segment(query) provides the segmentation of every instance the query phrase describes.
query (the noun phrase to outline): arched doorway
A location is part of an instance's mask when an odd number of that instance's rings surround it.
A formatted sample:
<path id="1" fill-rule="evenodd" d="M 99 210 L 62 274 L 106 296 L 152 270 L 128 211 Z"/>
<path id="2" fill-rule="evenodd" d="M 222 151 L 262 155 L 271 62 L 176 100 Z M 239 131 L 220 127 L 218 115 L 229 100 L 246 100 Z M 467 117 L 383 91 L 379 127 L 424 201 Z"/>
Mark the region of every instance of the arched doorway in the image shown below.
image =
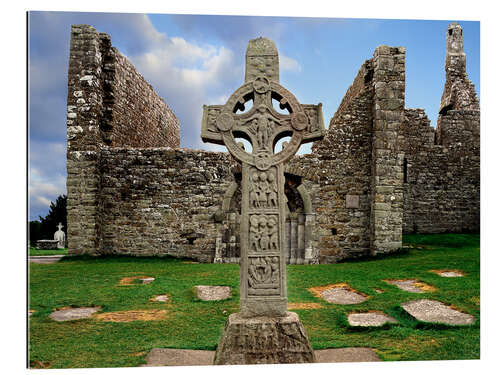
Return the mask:
<path id="1" fill-rule="evenodd" d="M 312 211 L 311 200 L 306 188 L 302 183 L 302 177 L 295 174 L 285 173 L 285 193 L 287 200 L 287 215 L 285 223 L 285 255 L 287 264 L 301 264 L 318 263 L 313 254 L 312 239 L 314 224 L 314 215 Z M 219 226 L 219 234 L 217 238 L 214 262 L 219 263 L 238 263 L 240 258 L 240 230 L 241 196 L 241 172 L 235 172 L 234 180 L 227 190 L 223 200 L 221 215 L 221 222 Z"/>

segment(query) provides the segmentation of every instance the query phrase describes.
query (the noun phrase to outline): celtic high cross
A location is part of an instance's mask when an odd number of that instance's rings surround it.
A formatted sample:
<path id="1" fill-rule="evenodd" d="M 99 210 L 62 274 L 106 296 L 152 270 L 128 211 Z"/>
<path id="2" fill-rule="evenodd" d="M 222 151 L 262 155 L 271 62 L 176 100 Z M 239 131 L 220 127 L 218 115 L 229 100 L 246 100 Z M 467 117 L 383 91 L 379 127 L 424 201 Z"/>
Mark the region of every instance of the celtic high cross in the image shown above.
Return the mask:
<path id="1" fill-rule="evenodd" d="M 241 296 L 240 305 L 242 316 L 284 316 L 287 310 L 285 240 L 286 200 L 284 190 L 285 179 L 284 172 L 284 163 L 292 157 L 303 143 L 315 141 L 323 138 L 325 132 L 321 105 L 300 104 L 293 94 L 280 85 L 278 54 L 276 47 L 272 41 L 266 38 L 257 38 L 249 42 L 246 58 L 245 83 L 233 93 L 224 105 L 203 106 L 202 133 L 202 141 L 225 145 L 232 156 L 242 164 L 242 196 L 241 200 L 240 243 L 241 254 L 240 267 Z M 244 138 L 252 144 L 252 153 L 246 152 L 241 142 L 237 143 L 236 138 Z M 277 142 L 284 137 L 290 137 L 289 142 L 283 142 L 281 151 L 273 153 Z M 273 107 L 273 100 L 277 101 L 282 110 L 287 110 L 286 114 L 276 111 Z M 254 104 L 247 112 L 237 113 L 245 110 L 245 103 Z"/>

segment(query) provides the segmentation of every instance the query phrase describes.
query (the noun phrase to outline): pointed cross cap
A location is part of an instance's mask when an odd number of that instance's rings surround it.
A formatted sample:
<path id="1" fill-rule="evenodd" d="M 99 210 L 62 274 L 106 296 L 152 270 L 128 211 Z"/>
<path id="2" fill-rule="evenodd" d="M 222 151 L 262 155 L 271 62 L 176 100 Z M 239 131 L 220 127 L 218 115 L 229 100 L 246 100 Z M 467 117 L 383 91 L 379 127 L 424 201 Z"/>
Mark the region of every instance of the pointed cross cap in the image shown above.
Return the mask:
<path id="1" fill-rule="evenodd" d="M 278 51 L 274 42 L 268 38 L 261 37 L 250 40 L 246 52 L 246 59 L 245 82 L 250 82 L 260 76 L 264 76 L 271 81 L 279 82 L 279 60 Z"/>
<path id="2" fill-rule="evenodd" d="M 63 226 L 62 223 L 59 223 L 57 227 L 58 227 L 58 230 L 62 230 Z"/>

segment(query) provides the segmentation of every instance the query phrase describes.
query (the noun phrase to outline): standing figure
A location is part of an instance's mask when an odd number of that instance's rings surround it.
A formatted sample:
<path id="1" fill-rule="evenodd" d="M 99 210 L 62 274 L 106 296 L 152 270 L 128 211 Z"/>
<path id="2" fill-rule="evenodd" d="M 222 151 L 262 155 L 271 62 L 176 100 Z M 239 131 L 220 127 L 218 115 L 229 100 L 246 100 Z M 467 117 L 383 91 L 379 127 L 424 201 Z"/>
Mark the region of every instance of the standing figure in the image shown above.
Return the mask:
<path id="1" fill-rule="evenodd" d="M 269 208 L 274 208 L 278 206 L 277 187 L 275 181 L 275 176 L 273 172 L 274 171 L 269 171 L 268 174 L 268 198 L 267 203 Z"/>
<path id="2" fill-rule="evenodd" d="M 262 215 L 259 220 L 259 225 L 260 245 L 260 250 L 263 251 L 267 251 L 269 247 L 269 238 L 267 228 L 267 223 L 266 216 Z"/>
<path id="3" fill-rule="evenodd" d="M 249 198 L 250 202 L 249 202 L 251 207 L 255 208 L 259 208 L 260 206 L 260 202 L 259 181 L 259 177 L 258 173 L 254 173 L 253 175 L 252 173 L 252 179 L 250 189 L 250 196 Z"/>
<path id="4" fill-rule="evenodd" d="M 276 217 L 270 216 L 267 223 L 268 229 L 268 234 L 270 239 L 269 243 L 269 247 L 270 251 L 279 251 L 278 234 L 278 229 Z"/>
<path id="5" fill-rule="evenodd" d="M 267 196 L 268 188 L 267 175 L 265 172 L 261 172 L 259 176 L 260 181 L 259 182 L 259 187 L 260 195 L 259 197 L 260 207 L 264 208 L 268 208 L 267 203 L 268 199 Z"/>
<path id="6" fill-rule="evenodd" d="M 260 242 L 259 223 L 258 216 L 254 215 L 253 214 L 250 218 L 250 250 L 254 251 L 258 251 L 260 246 Z"/>

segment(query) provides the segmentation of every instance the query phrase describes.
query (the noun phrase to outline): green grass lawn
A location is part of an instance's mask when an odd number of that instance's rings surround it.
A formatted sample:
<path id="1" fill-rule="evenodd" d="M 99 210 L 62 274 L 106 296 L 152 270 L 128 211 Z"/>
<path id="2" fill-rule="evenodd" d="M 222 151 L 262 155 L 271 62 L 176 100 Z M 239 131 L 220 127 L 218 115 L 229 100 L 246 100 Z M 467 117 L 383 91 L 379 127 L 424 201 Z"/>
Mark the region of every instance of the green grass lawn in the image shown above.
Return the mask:
<path id="1" fill-rule="evenodd" d="M 42 250 L 35 248 L 31 247 L 30 249 L 29 247 L 29 256 L 35 256 L 54 255 L 68 255 L 68 251 L 67 248 L 61 249 Z"/>
<path id="2" fill-rule="evenodd" d="M 228 315 L 239 310 L 239 266 L 234 264 L 201 264 L 169 258 L 102 257 L 98 258 L 70 257 L 54 264 L 30 264 L 30 309 L 36 310 L 29 319 L 30 360 L 33 367 L 70 368 L 75 367 L 109 367 L 136 366 L 145 363 L 145 356 L 153 347 L 215 350 Z M 375 259 L 327 265 L 287 265 L 288 302 L 315 302 L 321 304 L 321 309 L 295 310 L 299 315 L 314 349 L 361 346 L 374 348 L 382 360 L 430 360 L 477 359 L 480 354 L 480 308 L 479 235 L 411 235 L 404 237 L 405 246 L 410 248 L 397 255 Z M 428 298 L 442 301 L 478 318 L 472 326 L 462 327 L 417 323 L 399 307 L 401 303 L 421 298 Z M 53 322 L 48 316 L 52 311 L 65 306 L 101 306 L 103 312 L 156 309 L 167 310 L 166 318 L 158 321 L 110 322 L 100 321 L 93 318 L 66 322 Z M 371 297 L 364 302 L 354 305 L 334 305 L 315 297 L 307 288 L 342 282 Z M 398 320 L 398 324 L 379 328 L 355 329 L 347 327 L 346 312 L 381 310 Z M 198 301 L 193 294 L 194 285 L 227 285 L 233 287 L 233 296 L 229 300 L 214 302 Z M 382 280 L 416 278 L 435 287 L 436 291 L 418 294 L 403 291 Z M 117 286 L 121 279 L 128 276 L 153 276 L 156 280 L 146 285 Z M 467 275 L 460 278 L 443 278 L 429 271 L 433 269 L 459 269 Z M 171 302 L 150 302 L 152 296 L 169 293 Z"/>

